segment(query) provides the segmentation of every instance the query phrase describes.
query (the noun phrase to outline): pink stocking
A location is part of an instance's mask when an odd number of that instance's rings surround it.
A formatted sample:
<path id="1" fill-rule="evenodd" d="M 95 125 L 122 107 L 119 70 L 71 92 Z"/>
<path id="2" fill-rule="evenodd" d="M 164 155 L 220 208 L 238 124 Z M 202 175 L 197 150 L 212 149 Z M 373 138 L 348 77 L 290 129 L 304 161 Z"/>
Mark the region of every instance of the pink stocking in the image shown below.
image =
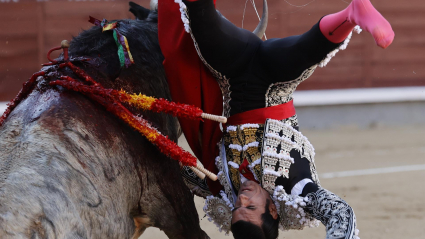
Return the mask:
<path id="1" fill-rule="evenodd" d="M 379 47 L 386 48 L 391 44 L 394 38 L 394 33 L 389 23 L 372 5 L 369 0 L 353 0 L 347 8 L 339 12 L 325 16 L 320 22 L 320 29 L 324 36 L 330 41 L 336 43 L 340 43 L 346 38 L 356 25 L 358 25 L 363 29 L 371 33 Z"/>

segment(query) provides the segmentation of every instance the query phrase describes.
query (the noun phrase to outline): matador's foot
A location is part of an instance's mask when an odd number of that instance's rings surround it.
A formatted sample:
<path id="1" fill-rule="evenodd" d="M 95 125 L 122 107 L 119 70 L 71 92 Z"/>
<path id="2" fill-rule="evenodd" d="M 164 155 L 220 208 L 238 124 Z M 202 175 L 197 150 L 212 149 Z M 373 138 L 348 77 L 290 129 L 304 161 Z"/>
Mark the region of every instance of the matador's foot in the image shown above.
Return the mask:
<path id="1" fill-rule="evenodd" d="M 360 26 L 363 29 L 371 33 L 376 41 L 377 45 L 385 49 L 391 44 L 393 40 L 395 35 L 392 29 L 390 24 L 373 6 L 369 0 L 353 0 L 348 8 L 350 8 L 349 19 L 350 22 Z"/>

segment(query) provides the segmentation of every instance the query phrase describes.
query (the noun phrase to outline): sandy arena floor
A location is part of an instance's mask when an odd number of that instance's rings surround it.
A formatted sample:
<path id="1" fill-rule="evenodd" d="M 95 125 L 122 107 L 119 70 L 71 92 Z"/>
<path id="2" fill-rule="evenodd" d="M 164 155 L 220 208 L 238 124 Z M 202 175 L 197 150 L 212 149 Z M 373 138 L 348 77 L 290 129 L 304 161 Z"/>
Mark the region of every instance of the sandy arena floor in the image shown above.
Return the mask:
<path id="1" fill-rule="evenodd" d="M 322 186 L 342 197 L 355 209 L 361 239 L 425 239 L 425 169 L 425 127 L 378 128 L 363 130 L 351 128 L 326 131 L 318 131 L 304 130 L 303 133 L 310 139 L 316 150 L 316 164 L 320 175 L 330 175 L 323 173 L 370 169 L 376 169 L 368 175 L 327 178 L 321 178 Z M 325 238 L 325 228 L 321 227 L 301 231 L 281 232 L 279 238 L 300 238 L 321 239 Z M 204 214 L 202 210 L 204 200 L 197 197 L 195 201 L 201 220 L 201 226 L 211 238 L 233 238 L 218 232 L 214 224 L 203 218 Z M 140 238 L 167 238 L 164 233 L 155 228 L 149 228 Z M 389 173 L 383 173 L 381 169 L 391 167 L 395 170 L 403 170 L 402 166 L 417 165 L 413 170 Z"/>

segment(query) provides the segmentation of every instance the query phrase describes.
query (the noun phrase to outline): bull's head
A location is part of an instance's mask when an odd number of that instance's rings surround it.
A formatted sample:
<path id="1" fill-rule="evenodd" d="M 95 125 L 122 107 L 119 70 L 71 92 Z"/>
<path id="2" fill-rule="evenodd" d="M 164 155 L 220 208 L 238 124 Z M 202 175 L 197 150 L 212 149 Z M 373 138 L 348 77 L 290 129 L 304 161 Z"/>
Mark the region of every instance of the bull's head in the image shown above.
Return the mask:
<path id="1" fill-rule="evenodd" d="M 266 30 L 268 22 L 268 8 L 267 1 L 265 0 L 263 0 L 263 11 L 261 19 L 258 25 L 254 31 L 252 32 L 256 35 L 261 39 L 263 36 Z"/>

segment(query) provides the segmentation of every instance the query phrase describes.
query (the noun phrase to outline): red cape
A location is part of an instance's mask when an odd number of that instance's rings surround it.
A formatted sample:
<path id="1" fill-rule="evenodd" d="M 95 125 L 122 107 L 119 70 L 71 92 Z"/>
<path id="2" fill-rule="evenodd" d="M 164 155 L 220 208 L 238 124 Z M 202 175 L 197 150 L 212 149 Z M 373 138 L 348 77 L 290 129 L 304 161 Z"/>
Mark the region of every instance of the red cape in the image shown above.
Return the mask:
<path id="1" fill-rule="evenodd" d="M 194 46 L 194 43 L 189 33 L 185 32 L 178 4 L 171 0 L 160 0 L 158 3 L 158 30 L 160 47 L 165 58 L 163 63 L 167 77 L 173 101 L 193 105 L 201 108 L 204 112 L 221 116 L 223 108 L 223 100 L 221 91 L 215 79 L 199 58 Z M 206 168 L 216 174 L 218 173 L 215 163 L 215 159 L 219 153 L 217 144 L 222 136 L 218 123 L 207 120 L 202 122 L 179 118 L 180 123 L 184 134 L 191 148 L 197 157 L 203 164 Z M 211 191 L 215 196 L 222 187 L 218 181 L 206 180 Z"/>

